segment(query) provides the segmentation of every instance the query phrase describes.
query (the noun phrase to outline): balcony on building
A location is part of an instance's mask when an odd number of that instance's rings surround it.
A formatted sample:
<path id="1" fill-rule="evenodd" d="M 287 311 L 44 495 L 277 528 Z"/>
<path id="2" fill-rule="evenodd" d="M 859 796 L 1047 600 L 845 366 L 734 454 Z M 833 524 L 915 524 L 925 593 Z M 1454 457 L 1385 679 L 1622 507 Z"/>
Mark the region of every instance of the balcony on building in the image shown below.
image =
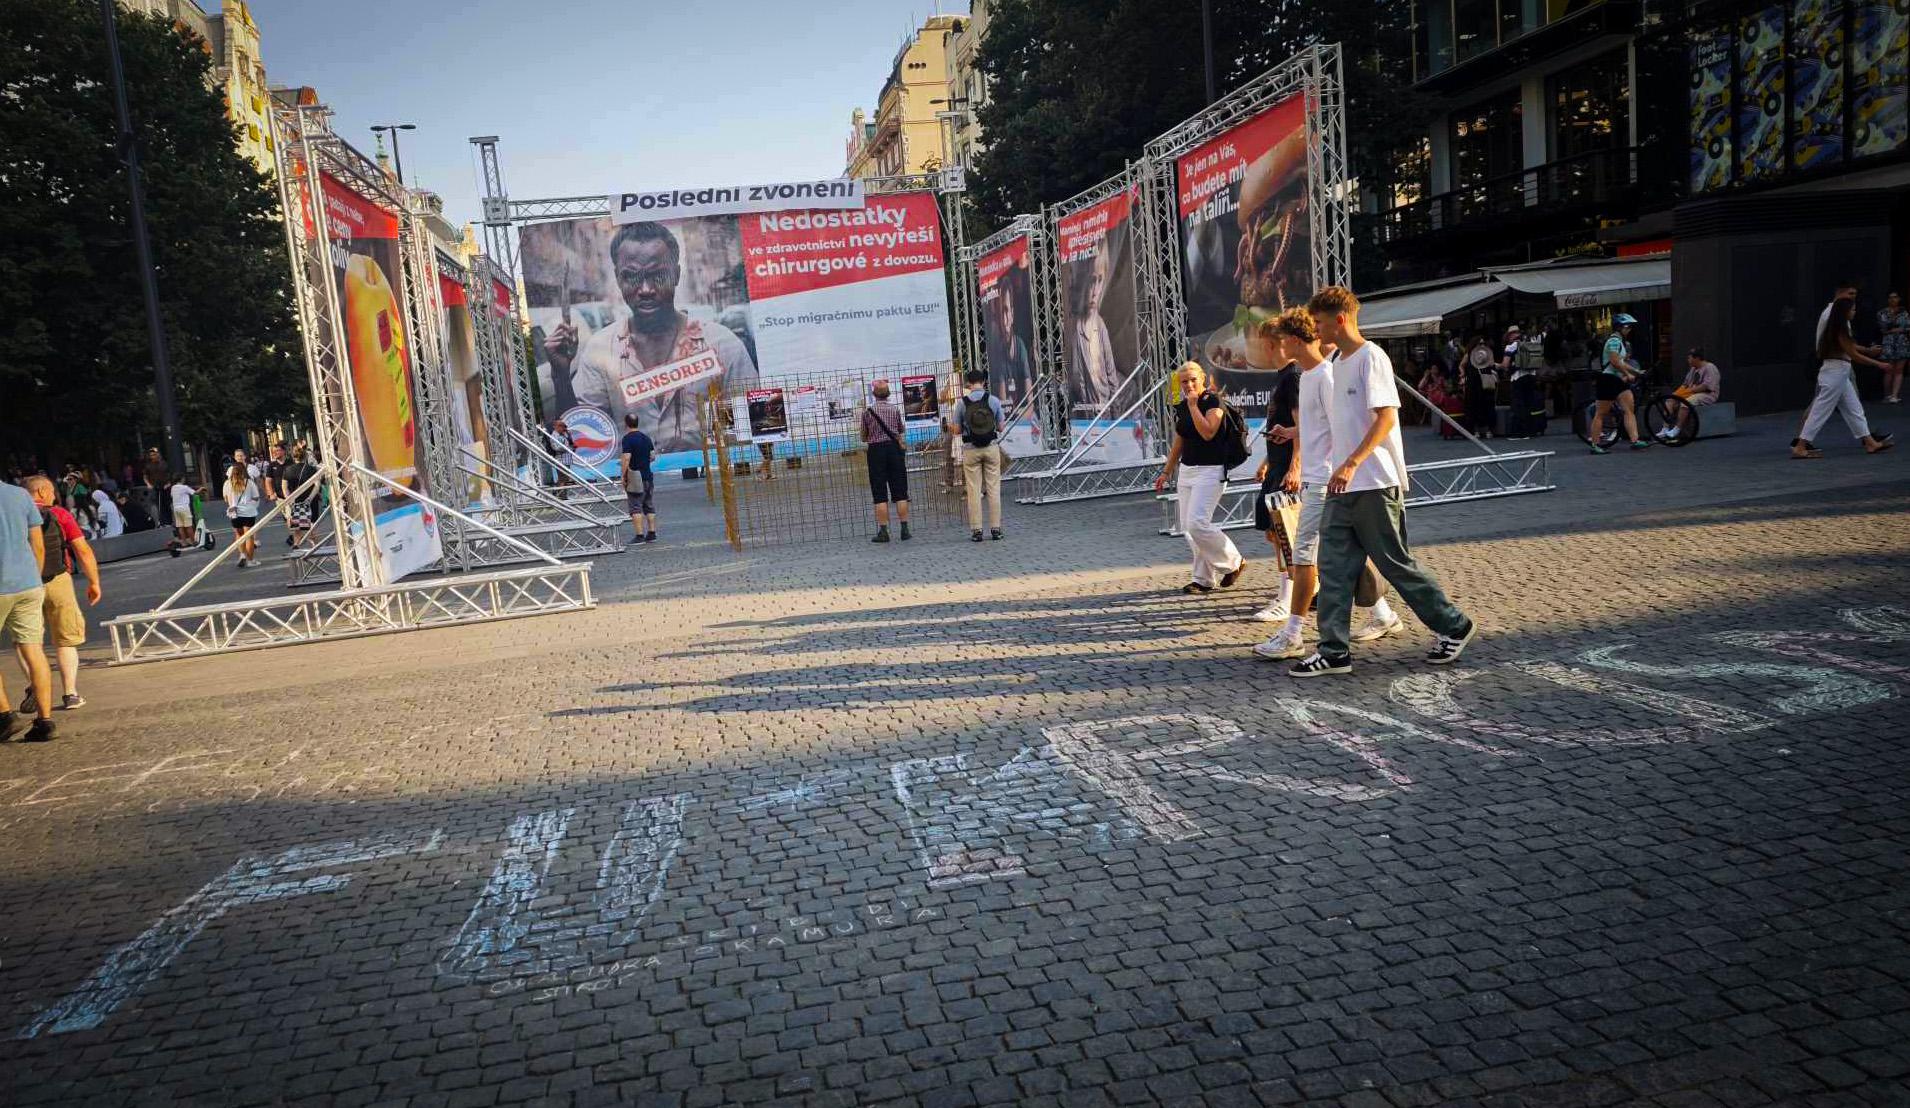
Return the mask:
<path id="1" fill-rule="evenodd" d="M 1517 264 L 1596 249 L 1601 229 L 1624 223 L 1668 201 L 1682 151 L 1641 133 L 1637 89 L 1639 74 L 1630 35 L 1579 20 L 1627 6 L 1609 1 L 1587 6 L 1520 4 L 1517 19 L 1476 18 L 1471 33 L 1450 36 L 1458 45 L 1484 37 L 1492 48 L 1453 49 L 1436 91 L 1425 94 L 1433 109 L 1427 131 L 1399 149 L 1379 207 L 1375 233 L 1395 279 L 1417 280 L 1489 265 Z M 1447 20 L 1472 10 L 1468 3 L 1453 0 L 1438 9 Z M 1578 30 L 1568 37 L 1538 42 L 1548 31 L 1569 24 Z M 1443 33 L 1425 37 L 1432 45 L 1444 42 Z"/>

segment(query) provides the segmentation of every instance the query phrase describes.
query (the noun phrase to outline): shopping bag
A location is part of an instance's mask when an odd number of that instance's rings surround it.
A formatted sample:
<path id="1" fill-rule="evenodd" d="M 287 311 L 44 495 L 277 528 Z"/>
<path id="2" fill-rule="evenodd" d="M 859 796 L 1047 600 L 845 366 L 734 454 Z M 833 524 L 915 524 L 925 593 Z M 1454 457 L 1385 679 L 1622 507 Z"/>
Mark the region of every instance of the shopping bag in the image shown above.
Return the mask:
<path id="1" fill-rule="evenodd" d="M 1293 564 L 1295 538 L 1298 530 L 1300 509 L 1299 499 L 1296 495 L 1279 490 L 1264 495 L 1265 507 L 1272 526 L 1271 530 L 1277 568 L 1283 572 L 1291 569 Z"/>

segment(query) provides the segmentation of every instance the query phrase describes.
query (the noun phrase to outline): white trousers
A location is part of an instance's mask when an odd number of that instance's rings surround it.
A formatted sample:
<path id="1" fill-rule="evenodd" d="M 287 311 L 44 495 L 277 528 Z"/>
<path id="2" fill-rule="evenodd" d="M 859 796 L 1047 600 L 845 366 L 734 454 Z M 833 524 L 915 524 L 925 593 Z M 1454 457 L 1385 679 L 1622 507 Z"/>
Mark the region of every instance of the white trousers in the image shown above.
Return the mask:
<path id="1" fill-rule="evenodd" d="M 1178 521 L 1192 552 L 1192 580 L 1200 585 L 1215 586 L 1219 577 L 1232 572 L 1242 564 L 1242 557 L 1225 532 L 1212 521 L 1225 481 L 1225 469 L 1221 466 L 1191 466 L 1183 464 L 1177 469 L 1177 497 Z"/>
<path id="2" fill-rule="evenodd" d="M 1866 415 L 1855 386 L 1851 362 L 1843 360 L 1826 360 L 1818 373 L 1815 395 L 1804 422 L 1800 438 L 1814 445 L 1834 411 L 1840 413 L 1852 435 L 1860 440 L 1870 436 Z"/>

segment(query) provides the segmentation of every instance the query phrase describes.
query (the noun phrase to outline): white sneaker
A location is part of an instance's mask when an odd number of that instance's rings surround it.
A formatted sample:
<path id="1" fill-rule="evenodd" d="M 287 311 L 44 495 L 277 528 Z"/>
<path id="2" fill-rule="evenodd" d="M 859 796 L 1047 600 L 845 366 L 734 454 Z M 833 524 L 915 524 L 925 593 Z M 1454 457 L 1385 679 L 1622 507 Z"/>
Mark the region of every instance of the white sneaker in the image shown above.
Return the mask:
<path id="1" fill-rule="evenodd" d="M 1389 622 L 1382 622 L 1375 616 L 1369 616 L 1368 620 L 1350 637 L 1353 643 L 1367 643 L 1396 634 L 1403 630 L 1403 623 L 1396 615 Z"/>
<path id="2" fill-rule="evenodd" d="M 1253 647 L 1253 653 L 1259 657 L 1272 660 L 1302 657 L 1306 652 L 1300 632 L 1284 629 L 1268 640 Z"/>
<path id="3" fill-rule="evenodd" d="M 1253 613 L 1249 618 L 1254 621 L 1265 623 L 1284 623 L 1289 617 L 1290 613 L 1288 603 L 1277 600 Z"/>

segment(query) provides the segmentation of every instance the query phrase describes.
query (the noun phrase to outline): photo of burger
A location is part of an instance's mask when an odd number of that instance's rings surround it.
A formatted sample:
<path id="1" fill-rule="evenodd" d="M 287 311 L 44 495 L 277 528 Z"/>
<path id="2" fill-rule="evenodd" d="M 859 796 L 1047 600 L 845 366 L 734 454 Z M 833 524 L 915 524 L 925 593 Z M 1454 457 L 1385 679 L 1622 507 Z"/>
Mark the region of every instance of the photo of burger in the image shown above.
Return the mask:
<path id="1" fill-rule="evenodd" d="M 1271 376 L 1285 364 L 1261 325 L 1287 308 L 1306 303 L 1313 291 L 1311 218 L 1303 105 L 1295 96 L 1177 159 L 1188 333 L 1196 356 L 1240 407 L 1256 418 L 1266 403 Z"/>

